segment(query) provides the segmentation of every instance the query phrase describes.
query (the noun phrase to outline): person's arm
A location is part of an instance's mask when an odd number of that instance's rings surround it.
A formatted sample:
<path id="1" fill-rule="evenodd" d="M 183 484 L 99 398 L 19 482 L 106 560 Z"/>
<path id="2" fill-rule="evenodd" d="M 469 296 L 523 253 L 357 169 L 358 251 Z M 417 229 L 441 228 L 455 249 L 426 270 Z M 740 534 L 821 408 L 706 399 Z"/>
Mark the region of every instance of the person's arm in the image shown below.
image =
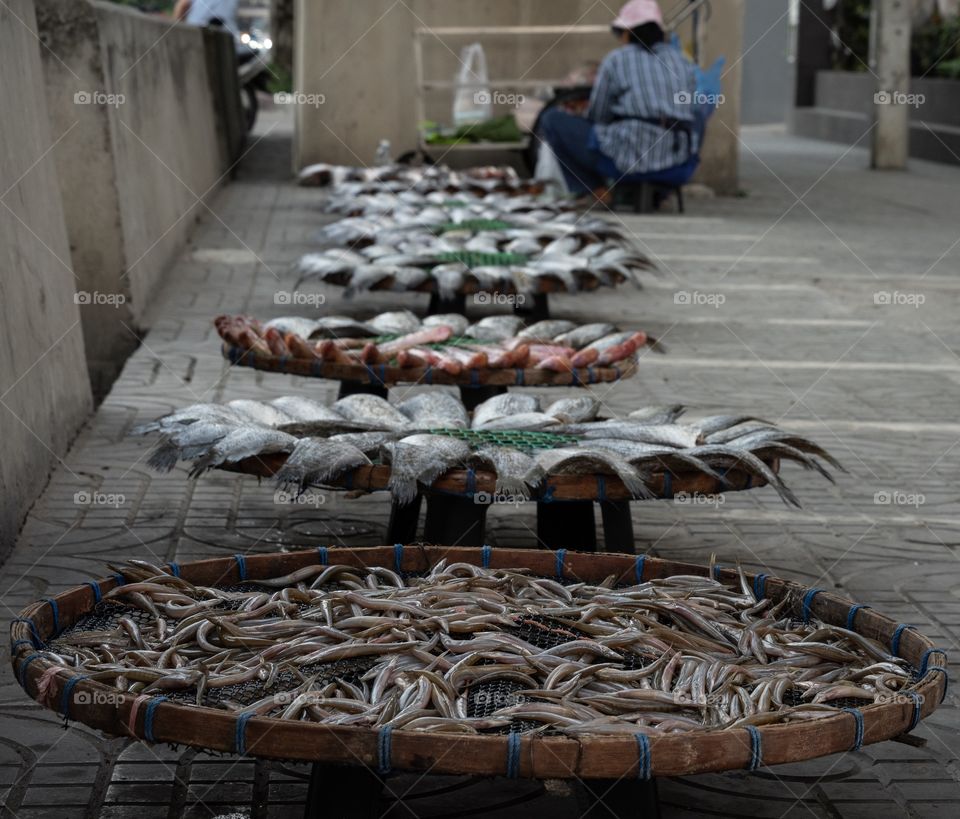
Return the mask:
<path id="1" fill-rule="evenodd" d="M 177 0 L 174 9 L 174 18 L 178 21 L 183 21 L 186 17 L 192 4 L 192 0 Z"/>
<path id="2" fill-rule="evenodd" d="M 609 57 L 601 63 L 591 94 L 585 117 L 596 123 L 605 123 L 613 119 L 611 108 L 614 101 L 612 69 L 611 69 Z"/>

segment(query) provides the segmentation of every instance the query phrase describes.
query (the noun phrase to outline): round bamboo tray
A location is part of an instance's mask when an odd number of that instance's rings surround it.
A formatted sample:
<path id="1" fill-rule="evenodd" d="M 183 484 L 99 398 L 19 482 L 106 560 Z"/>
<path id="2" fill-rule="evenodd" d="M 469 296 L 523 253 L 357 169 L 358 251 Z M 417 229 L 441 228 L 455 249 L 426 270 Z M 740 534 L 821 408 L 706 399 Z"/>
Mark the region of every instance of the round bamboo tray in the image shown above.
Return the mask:
<path id="1" fill-rule="evenodd" d="M 362 383 L 384 388 L 400 384 L 455 385 L 464 387 L 511 386 L 580 386 L 617 381 L 634 375 L 637 370 L 636 358 L 629 358 L 610 366 L 580 368 L 565 372 L 531 368 L 489 368 L 468 370 L 454 375 L 433 367 L 402 367 L 386 365 L 351 365 L 321 360 L 261 354 L 225 343 L 221 346 L 223 355 L 231 364 L 270 372 Z"/>
<path id="2" fill-rule="evenodd" d="M 466 775 L 594 779 L 649 778 L 778 765 L 851 750 L 910 732 L 943 700 L 946 688 L 946 654 L 914 629 L 834 594 L 765 575 L 747 576 L 757 593 L 777 601 L 790 595 L 796 617 L 847 627 L 884 644 L 914 667 L 918 682 L 912 690 L 888 701 L 818 719 L 746 728 L 660 735 L 572 737 L 536 734 L 456 735 L 291 722 L 263 716 L 243 720 L 224 710 L 174 703 L 163 698 L 125 694 L 84 678 L 42 656 L 42 643 L 92 610 L 101 595 L 118 585 L 115 577 L 93 581 L 27 607 L 11 626 L 13 668 L 24 690 L 44 706 L 109 734 L 267 758 L 359 765 L 384 773 L 400 770 Z M 228 585 L 282 575 L 303 567 L 327 562 L 362 567 L 382 565 L 406 572 L 424 571 L 443 558 L 497 568 L 524 567 L 542 576 L 598 582 L 612 574 L 624 585 L 679 574 L 709 576 L 709 567 L 635 556 L 502 549 L 424 546 L 359 548 L 336 548 L 205 560 L 178 565 L 174 570 L 187 581 L 207 585 Z M 740 584 L 737 570 L 715 568 L 716 578 L 730 585 Z"/>
<path id="3" fill-rule="evenodd" d="M 482 293 L 497 296 L 529 296 L 571 292 L 560 280 L 543 275 L 537 279 L 537 289 L 532 293 L 519 294 L 512 282 L 502 281 L 492 288 L 483 287 L 476 281 L 468 281 L 457 291 L 457 295 L 466 296 Z M 411 292 L 437 294 L 436 279 L 429 278 L 417 286 L 399 291 L 394 290 L 394 278 L 387 277 L 368 288 L 373 291 Z M 581 273 L 578 277 L 579 290 L 572 292 L 595 291 L 603 285 L 599 277 L 593 274 Z M 344 287 L 349 286 L 352 276 L 348 274 L 339 274 L 323 279 L 322 284 Z M 611 274 L 615 281 L 612 286 L 617 287 L 626 280 L 621 274 Z"/>
<path id="4" fill-rule="evenodd" d="M 617 476 L 600 474 L 573 474 L 569 475 L 549 475 L 530 499 L 539 502 L 637 500 Z M 725 492 L 747 490 L 765 485 L 766 481 L 757 478 L 742 470 L 731 468 L 724 473 L 727 485 L 701 473 L 654 473 L 645 483 L 656 498 L 671 499 L 681 494 L 701 496 L 721 494 Z M 433 482 L 425 491 L 472 497 L 480 493 L 496 498 L 496 474 L 485 470 L 459 469 L 449 471 Z M 387 490 L 391 474 L 390 465 L 373 465 L 360 467 L 340 477 L 329 485 L 343 490 L 371 492 Z M 282 453 L 252 457 L 217 468 L 262 477 L 272 477 L 280 470 L 288 456 Z M 779 472 L 780 459 L 765 460 L 774 472 Z"/>

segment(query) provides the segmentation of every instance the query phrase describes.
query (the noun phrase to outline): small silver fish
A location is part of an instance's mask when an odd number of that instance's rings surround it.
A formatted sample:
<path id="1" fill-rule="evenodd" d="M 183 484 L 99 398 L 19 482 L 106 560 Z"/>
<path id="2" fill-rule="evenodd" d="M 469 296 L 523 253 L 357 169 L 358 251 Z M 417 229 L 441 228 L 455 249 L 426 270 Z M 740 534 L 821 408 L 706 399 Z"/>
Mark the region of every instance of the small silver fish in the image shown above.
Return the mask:
<path id="1" fill-rule="evenodd" d="M 589 474 L 599 472 L 617 475 L 633 497 L 651 498 L 652 494 L 645 484 L 638 470 L 618 455 L 608 450 L 573 448 L 560 448 L 549 450 L 541 450 L 536 453 L 535 459 L 537 464 L 547 475 L 567 473 L 578 474 Z"/>
<path id="2" fill-rule="evenodd" d="M 517 333 L 518 337 L 527 339 L 544 341 L 553 343 L 553 341 L 562 335 L 571 331 L 576 327 L 575 323 L 570 321 L 553 319 L 547 319 L 535 323 L 529 326 Z"/>
<path id="3" fill-rule="evenodd" d="M 592 344 L 597 341 L 617 331 L 615 325 L 608 323 L 593 323 L 574 328 L 555 337 L 553 343 L 571 347 L 578 350 Z"/>
<path id="4" fill-rule="evenodd" d="M 367 324 L 380 335 L 403 335 L 417 331 L 421 328 L 421 321 L 415 314 L 408 310 L 400 310 L 381 313 L 368 321 Z"/>

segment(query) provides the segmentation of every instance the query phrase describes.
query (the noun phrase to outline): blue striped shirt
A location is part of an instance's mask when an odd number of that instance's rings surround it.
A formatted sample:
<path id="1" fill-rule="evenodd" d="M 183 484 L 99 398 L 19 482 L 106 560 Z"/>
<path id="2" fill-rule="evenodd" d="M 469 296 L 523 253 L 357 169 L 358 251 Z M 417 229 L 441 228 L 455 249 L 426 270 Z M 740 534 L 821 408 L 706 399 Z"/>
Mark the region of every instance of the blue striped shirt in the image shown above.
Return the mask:
<path id="1" fill-rule="evenodd" d="M 629 44 L 614 50 L 601 63 L 586 116 L 593 121 L 600 150 L 612 159 L 622 173 L 652 172 L 682 164 L 699 150 L 698 137 L 694 135 L 691 147 L 685 132 L 661 125 L 658 120 L 694 122 L 693 100 L 697 81 L 694 67 L 677 48 L 663 44 L 656 44 L 651 52 L 638 45 Z"/>

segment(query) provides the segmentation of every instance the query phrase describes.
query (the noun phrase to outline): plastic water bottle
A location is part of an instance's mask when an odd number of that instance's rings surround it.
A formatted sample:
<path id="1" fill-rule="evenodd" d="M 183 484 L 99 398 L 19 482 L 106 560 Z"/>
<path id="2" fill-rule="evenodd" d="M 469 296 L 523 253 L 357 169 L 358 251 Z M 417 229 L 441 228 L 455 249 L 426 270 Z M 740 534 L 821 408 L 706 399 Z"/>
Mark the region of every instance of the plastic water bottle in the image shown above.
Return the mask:
<path id="1" fill-rule="evenodd" d="M 384 166 L 392 164 L 391 145 L 390 141 L 386 139 L 382 139 L 379 143 L 375 157 L 375 164 L 378 166 Z"/>

